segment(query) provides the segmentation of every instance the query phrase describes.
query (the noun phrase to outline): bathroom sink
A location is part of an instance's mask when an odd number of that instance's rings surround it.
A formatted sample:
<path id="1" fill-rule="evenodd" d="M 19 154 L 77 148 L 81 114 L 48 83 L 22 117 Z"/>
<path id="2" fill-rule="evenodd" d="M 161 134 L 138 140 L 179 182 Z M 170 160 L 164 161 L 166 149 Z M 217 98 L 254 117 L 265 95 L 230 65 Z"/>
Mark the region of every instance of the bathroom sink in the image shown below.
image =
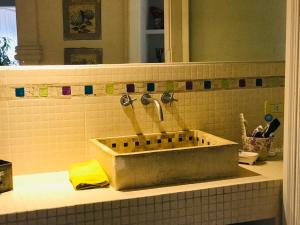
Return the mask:
<path id="1" fill-rule="evenodd" d="M 161 133 L 128 136 L 91 139 L 89 150 L 90 156 L 99 160 L 110 180 L 111 186 L 118 190 L 170 184 L 175 184 L 186 183 L 204 180 L 217 179 L 236 176 L 238 173 L 238 150 L 237 143 L 197 130 L 191 130 L 189 131 L 184 131 Z"/>

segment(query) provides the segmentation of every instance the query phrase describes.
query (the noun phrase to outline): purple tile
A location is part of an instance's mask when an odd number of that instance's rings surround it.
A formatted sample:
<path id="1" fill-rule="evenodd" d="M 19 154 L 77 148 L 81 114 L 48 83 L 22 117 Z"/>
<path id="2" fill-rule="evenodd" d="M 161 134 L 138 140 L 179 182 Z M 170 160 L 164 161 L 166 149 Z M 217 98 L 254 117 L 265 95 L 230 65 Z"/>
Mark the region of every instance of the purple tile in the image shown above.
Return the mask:
<path id="1" fill-rule="evenodd" d="M 135 85 L 133 84 L 127 84 L 126 86 L 128 94 L 129 93 L 134 93 L 135 91 Z"/>
<path id="2" fill-rule="evenodd" d="M 192 90 L 193 88 L 193 82 L 191 81 L 187 81 L 186 84 L 186 90 Z"/>
<path id="3" fill-rule="evenodd" d="M 69 86 L 63 86 L 62 89 L 62 95 L 71 95 L 71 87 Z"/>
<path id="4" fill-rule="evenodd" d="M 239 87 L 246 87 L 246 80 L 244 79 L 240 79 L 239 82 Z"/>

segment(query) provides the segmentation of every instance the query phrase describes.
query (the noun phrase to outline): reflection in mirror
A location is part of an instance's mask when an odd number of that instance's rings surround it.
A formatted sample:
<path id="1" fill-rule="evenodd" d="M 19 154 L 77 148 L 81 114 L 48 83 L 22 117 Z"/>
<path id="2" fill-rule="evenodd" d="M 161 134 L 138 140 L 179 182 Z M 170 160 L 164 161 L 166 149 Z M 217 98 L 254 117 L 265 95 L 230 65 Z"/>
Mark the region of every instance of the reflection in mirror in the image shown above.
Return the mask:
<path id="1" fill-rule="evenodd" d="M 1 1 L 0 4 L 0 66 L 14 65 L 18 62 L 14 59 L 15 52 L 14 50 L 17 45 L 17 38 L 16 17 L 16 12 L 13 1 Z"/>
<path id="2" fill-rule="evenodd" d="M 280 61 L 285 59 L 285 18 L 286 0 L 191 0 L 190 1 L 190 61 L 196 62 L 203 61 Z"/>
<path id="3" fill-rule="evenodd" d="M 16 13 L 17 35 L 18 44 L 16 48 L 16 57 L 21 65 L 30 65 L 41 64 L 46 65 L 100 63 L 111 64 L 149 62 L 164 62 L 164 0 L 25 0 L 15 0 Z M 15 1 L 8 0 L 4 0 L 10 4 Z M 0 23 L 5 23 L 1 19 Z"/>

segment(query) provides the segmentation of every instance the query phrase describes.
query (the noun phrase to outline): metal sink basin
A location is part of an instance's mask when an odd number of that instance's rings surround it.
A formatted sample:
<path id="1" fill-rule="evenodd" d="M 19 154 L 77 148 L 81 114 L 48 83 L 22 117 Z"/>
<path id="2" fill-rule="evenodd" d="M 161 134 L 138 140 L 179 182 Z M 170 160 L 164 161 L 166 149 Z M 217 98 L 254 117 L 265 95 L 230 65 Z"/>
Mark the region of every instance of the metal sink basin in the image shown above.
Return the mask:
<path id="1" fill-rule="evenodd" d="M 111 186 L 118 190 L 170 184 L 177 184 L 212 179 L 216 179 L 235 176 L 238 174 L 238 150 L 237 143 L 197 130 L 192 130 L 188 131 L 184 131 L 117 137 L 91 139 L 89 149 L 90 157 L 97 159 L 103 167 L 107 174 L 110 180 Z"/>

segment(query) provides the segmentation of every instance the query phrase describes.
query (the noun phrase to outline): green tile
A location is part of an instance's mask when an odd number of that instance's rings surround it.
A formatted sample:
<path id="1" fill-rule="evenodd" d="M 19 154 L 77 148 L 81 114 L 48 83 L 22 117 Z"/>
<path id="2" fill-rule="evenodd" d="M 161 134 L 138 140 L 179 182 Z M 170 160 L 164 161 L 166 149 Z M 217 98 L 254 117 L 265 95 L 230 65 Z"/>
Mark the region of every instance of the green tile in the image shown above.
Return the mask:
<path id="1" fill-rule="evenodd" d="M 174 91 L 174 82 L 167 82 L 166 85 L 166 91 Z"/>
<path id="2" fill-rule="evenodd" d="M 281 86 L 281 82 L 282 84 L 281 79 L 280 77 L 274 77 L 276 78 L 271 78 L 270 81 L 270 85 L 273 87 L 277 87 Z"/>
<path id="3" fill-rule="evenodd" d="M 226 79 L 222 80 L 222 88 L 227 89 L 229 88 L 229 81 L 227 79 L 225 80 Z"/>
<path id="4" fill-rule="evenodd" d="M 48 97 L 48 87 L 43 87 L 39 88 L 39 96 L 42 97 Z"/>
<path id="5" fill-rule="evenodd" d="M 113 94 L 114 92 L 114 84 L 107 84 L 106 87 L 106 94 Z"/>

